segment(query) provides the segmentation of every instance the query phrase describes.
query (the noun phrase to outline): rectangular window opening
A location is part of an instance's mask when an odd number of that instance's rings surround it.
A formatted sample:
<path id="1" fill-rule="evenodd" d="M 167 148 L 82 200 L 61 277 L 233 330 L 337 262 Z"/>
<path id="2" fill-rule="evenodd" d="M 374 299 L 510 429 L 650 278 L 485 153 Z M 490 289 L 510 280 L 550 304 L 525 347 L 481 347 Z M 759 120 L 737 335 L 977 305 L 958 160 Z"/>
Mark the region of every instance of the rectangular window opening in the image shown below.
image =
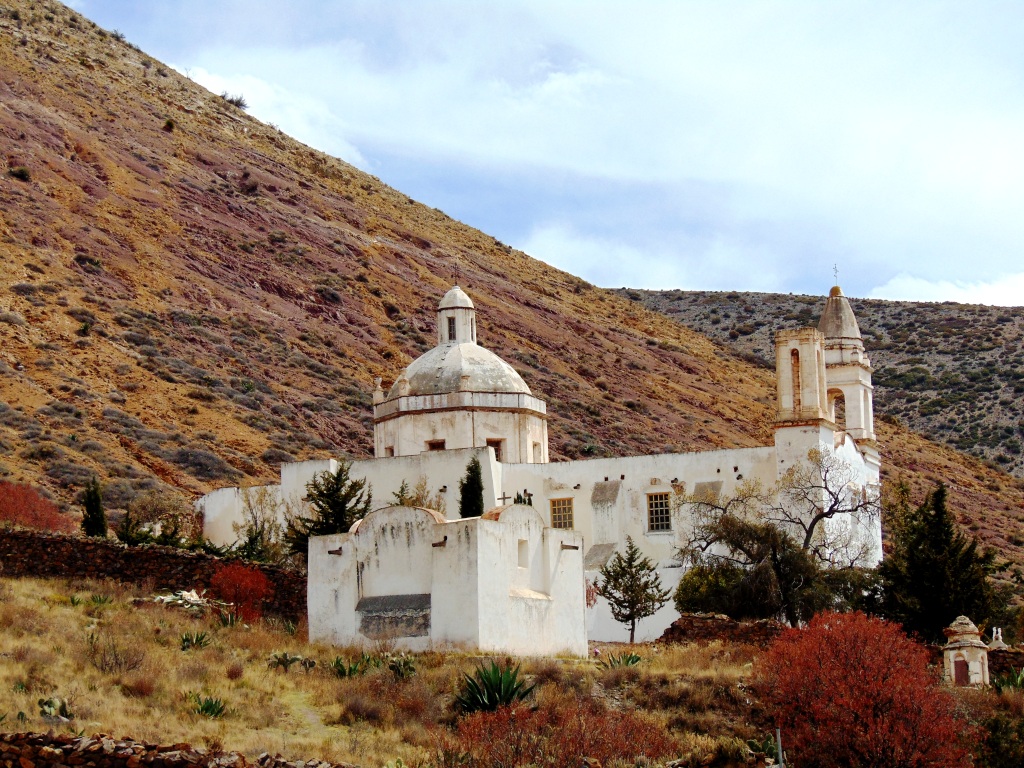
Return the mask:
<path id="1" fill-rule="evenodd" d="M 428 451 L 441 451 L 445 450 L 446 441 L 443 439 L 439 440 L 431 440 L 426 443 Z"/>
<path id="2" fill-rule="evenodd" d="M 518 539 L 518 567 L 523 568 L 529 568 L 529 551 L 528 540 L 524 539 Z"/>
<path id="3" fill-rule="evenodd" d="M 453 317 L 449 317 L 447 320 L 448 332 L 448 337 L 449 341 L 456 341 L 456 319 Z"/>
<path id="4" fill-rule="evenodd" d="M 573 515 L 573 498 L 550 499 L 551 519 L 551 527 L 557 529 L 572 529 L 574 524 Z"/>
<path id="5" fill-rule="evenodd" d="M 670 493 L 653 493 L 647 495 L 648 521 L 648 530 L 654 532 L 672 530 L 671 521 L 671 514 Z"/>
<path id="6" fill-rule="evenodd" d="M 486 439 L 486 446 L 493 449 L 497 461 L 501 463 L 502 457 L 502 445 L 504 441 L 500 439 Z"/>

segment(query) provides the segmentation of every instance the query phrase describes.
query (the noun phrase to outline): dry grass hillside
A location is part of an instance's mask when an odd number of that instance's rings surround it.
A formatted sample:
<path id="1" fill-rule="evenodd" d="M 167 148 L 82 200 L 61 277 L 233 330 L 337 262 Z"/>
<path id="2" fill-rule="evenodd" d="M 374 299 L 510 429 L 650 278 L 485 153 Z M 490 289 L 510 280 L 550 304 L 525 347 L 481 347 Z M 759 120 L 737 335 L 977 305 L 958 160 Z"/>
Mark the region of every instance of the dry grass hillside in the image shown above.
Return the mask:
<path id="1" fill-rule="evenodd" d="M 109 506 L 121 506 L 140 490 L 162 482 L 194 495 L 220 485 L 270 480 L 283 459 L 331 454 L 369 455 L 372 377 L 390 382 L 407 363 L 433 344 L 435 304 L 457 274 L 480 308 L 481 340 L 511 362 L 549 406 L 552 455 L 558 458 L 756 445 L 771 439 L 773 373 L 722 351 L 716 343 L 662 315 L 538 262 L 345 164 L 292 140 L 56 2 L 2 1 L 0 21 L 0 132 L 5 150 L 0 176 L 0 475 L 41 485 L 68 503 L 94 473 L 103 481 Z M 909 433 L 889 427 L 882 431 L 889 470 L 922 485 L 941 478 L 952 484 L 956 509 L 989 541 L 1020 562 L 1024 494 L 1016 480 Z"/>
<path id="2" fill-rule="evenodd" d="M 113 734 L 166 743 L 187 742 L 213 751 L 236 750 L 251 755 L 280 753 L 291 759 L 322 759 L 378 766 L 399 758 L 407 765 L 466 765 L 459 753 L 480 751 L 501 740 L 473 730 L 472 718 L 461 718 L 454 701 L 465 677 L 486 660 L 457 651 L 397 654 L 383 642 L 360 664 L 361 651 L 306 643 L 303 629 L 266 621 L 224 627 L 214 614 L 197 615 L 147 600 L 153 596 L 134 587 L 81 580 L 0 580 L 0 727 L 44 732 L 48 730 Z M 580 758 L 572 730 L 583 728 L 591 740 L 614 739 L 605 746 L 605 766 L 661 764 L 662 760 L 694 755 L 685 765 L 735 765 L 747 738 L 764 739 L 767 731 L 747 684 L 756 647 L 715 643 L 703 646 L 631 646 L 643 660 L 635 666 L 609 668 L 591 659 L 496 660 L 501 664 L 521 664 L 521 673 L 535 687 L 527 706 L 542 713 L 573 712 L 574 720 L 568 727 L 534 736 L 546 744 L 547 757 L 556 758 L 560 750 Z M 53 698 L 64 700 L 70 723 L 45 719 L 38 701 Z M 267 663 L 283 654 L 317 663 L 308 669 L 297 658 L 284 666 Z M 623 653 L 627 648 L 607 646 L 604 653 Z M 653 761 L 635 758 L 642 749 Z"/>

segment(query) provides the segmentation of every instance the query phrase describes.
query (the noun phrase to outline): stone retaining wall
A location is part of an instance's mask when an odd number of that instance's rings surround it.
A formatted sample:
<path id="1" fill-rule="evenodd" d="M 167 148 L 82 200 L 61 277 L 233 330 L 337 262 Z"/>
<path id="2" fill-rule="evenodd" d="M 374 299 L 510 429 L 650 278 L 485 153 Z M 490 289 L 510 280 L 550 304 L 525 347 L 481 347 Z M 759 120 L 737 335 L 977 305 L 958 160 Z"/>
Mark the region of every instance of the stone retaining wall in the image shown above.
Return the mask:
<path id="1" fill-rule="evenodd" d="M 781 624 L 770 620 L 740 622 L 723 615 L 713 614 L 683 614 L 668 627 L 658 642 L 675 643 L 705 643 L 718 641 L 749 644 L 765 648 L 786 628 Z"/>
<path id="2" fill-rule="evenodd" d="M 50 766 L 81 766 L 85 768 L 140 768 L 147 765 L 156 768 L 191 768 L 201 766 L 205 768 L 297 768 L 357 768 L 346 763 L 334 764 L 323 761 L 288 761 L 280 756 L 261 755 L 251 762 L 239 753 L 212 752 L 186 744 L 162 745 L 143 743 L 127 740 L 115 740 L 102 734 L 91 737 L 76 737 L 69 735 L 19 733 L 15 734 L 0 734 L 0 768 L 46 768 Z"/>
<path id="3" fill-rule="evenodd" d="M 227 560 L 203 553 L 188 552 L 170 547 L 151 545 L 129 547 L 116 541 L 19 529 L 0 529 L 0 577 L 57 577 L 108 578 L 157 590 L 207 589 L 213 576 Z M 248 564 L 262 571 L 274 586 L 274 597 L 265 608 L 269 613 L 297 622 L 306 615 L 306 576 L 299 572 L 268 565 Z"/>

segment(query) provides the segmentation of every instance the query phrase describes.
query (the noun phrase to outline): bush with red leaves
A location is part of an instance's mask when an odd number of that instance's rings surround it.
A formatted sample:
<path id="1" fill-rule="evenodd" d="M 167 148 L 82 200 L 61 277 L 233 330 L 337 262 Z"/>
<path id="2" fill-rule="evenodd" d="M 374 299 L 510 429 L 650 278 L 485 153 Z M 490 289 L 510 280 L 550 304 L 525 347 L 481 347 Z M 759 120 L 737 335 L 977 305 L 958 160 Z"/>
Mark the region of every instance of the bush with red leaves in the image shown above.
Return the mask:
<path id="1" fill-rule="evenodd" d="M 245 622 L 257 621 L 262 615 L 264 605 L 273 597 L 274 591 L 272 583 L 260 570 L 237 563 L 230 563 L 219 568 L 211 580 L 210 589 L 214 596 L 233 605 L 235 613 Z"/>
<path id="2" fill-rule="evenodd" d="M 34 488 L 28 485 L 14 483 L 0 480 L 0 523 L 6 523 L 44 531 L 70 533 L 76 529 L 76 522 L 67 515 L 61 513 L 55 504 L 44 497 Z"/>
<path id="3" fill-rule="evenodd" d="M 532 710 L 526 707 L 505 707 L 492 712 L 479 712 L 460 718 L 454 731 L 442 731 L 437 738 L 437 764 L 443 768 L 456 765 L 466 768 L 481 768 L 499 765 L 579 765 L 581 757 L 593 758 L 604 764 L 614 761 L 626 761 L 631 765 L 641 756 L 655 761 L 678 756 L 679 743 L 667 730 L 653 719 L 630 711 L 611 711 L 599 703 L 570 698 Z"/>
<path id="4" fill-rule="evenodd" d="M 897 625 L 856 613 L 822 613 L 815 617 L 805 629 L 788 629 L 756 663 L 754 684 L 766 708 L 783 732 L 783 748 L 801 768 L 861 768 L 869 765 L 890 768 L 956 768 L 971 765 L 967 745 L 974 734 L 971 728 L 957 719 L 954 699 L 927 668 L 929 655 L 925 647 L 909 639 Z"/>

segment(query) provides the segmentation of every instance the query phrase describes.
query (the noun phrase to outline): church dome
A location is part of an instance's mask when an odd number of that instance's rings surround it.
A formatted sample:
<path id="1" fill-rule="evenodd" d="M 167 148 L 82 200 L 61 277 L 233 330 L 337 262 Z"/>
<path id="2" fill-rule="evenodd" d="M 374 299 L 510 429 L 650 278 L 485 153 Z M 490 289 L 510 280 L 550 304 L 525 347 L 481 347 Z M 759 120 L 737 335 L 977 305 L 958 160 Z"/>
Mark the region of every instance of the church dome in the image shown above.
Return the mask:
<path id="1" fill-rule="evenodd" d="M 848 299 L 843 294 L 840 286 L 834 286 L 831 290 L 818 325 L 818 330 L 822 332 L 826 339 L 862 339 L 858 324 Z"/>
<path id="2" fill-rule="evenodd" d="M 458 286 L 454 286 L 445 294 L 438 306 L 438 310 L 461 308 L 473 309 L 474 305 L 469 296 Z"/>
<path id="3" fill-rule="evenodd" d="M 425 353 L 408 366 L 392 387 L 388 397 L 444 394 L 461 391 L 495 393 L 511 393 L 532 394 L 528 386 L 515 369 L 492 352 L 474 343 L 442 344 Z"/>

